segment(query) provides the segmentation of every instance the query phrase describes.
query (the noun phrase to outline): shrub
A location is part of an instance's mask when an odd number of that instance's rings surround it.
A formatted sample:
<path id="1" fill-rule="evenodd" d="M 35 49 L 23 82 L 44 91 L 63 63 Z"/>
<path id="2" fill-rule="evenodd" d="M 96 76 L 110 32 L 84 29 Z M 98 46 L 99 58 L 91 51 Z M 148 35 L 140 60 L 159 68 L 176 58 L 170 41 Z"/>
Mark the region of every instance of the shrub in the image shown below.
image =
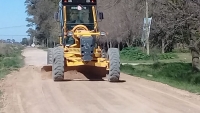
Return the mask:
<path id="1" fill-rule="evenodd" d="M 148 56 L 145 52 L 144 54 L 143 51 L 141 49 L 133 47 L 126 47 L 128 48 L 124 48 L 121 52 L 120 50 L 120 55 L 121 59 L 132 60 L 132 61 L 137 60 L 153 60 L 157 59 L 159 60 L 174 59 L 179 57 L 174 53 L 166 53 L 162 54 L 160 53 L 156 53 L 149 55 Z"/>
<path id="2" fill-rule="evenodd" d="M 21 56 L 21 51 L 23 48 L 24 47 L 20 45 L 6 44 L 0 44 L 0 78 L 5 76 L 7 74 L 12 70 L 15 69 L 20 68 L 23 64 Z"/>
<path id="3" fill-rule="evenodd" d="M 172 53 L 165 53 L 163 54 L 159 54 L 158 57 L 159 60 L 172 59 L 178 58 L 178 56 L 176 54 Z"/>
<path id="4" fill-rule="evenodd" d="M 149 60 L 150 58 L 150 56 L 145 54 L 146 53 L 141 52 L 143 51 L 137 48 L 130 47 L 126 47 L 128 48 L 124 48 L 121 52 L 120 50 L 120 56 L 122 59 L 133 60 Z"/>

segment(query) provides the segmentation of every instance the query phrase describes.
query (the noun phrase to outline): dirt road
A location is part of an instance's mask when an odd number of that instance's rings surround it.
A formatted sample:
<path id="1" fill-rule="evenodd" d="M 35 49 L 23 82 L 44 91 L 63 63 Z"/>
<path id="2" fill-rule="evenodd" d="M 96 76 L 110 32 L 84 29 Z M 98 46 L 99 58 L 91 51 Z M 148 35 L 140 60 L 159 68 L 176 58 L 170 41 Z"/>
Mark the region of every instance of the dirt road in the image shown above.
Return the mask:
<path id="1" fill-rule="evenodd" d="M 106 81 L 75 81 L 53 82 L 50 76 L 45 74 L 41 72 L 41 66 L 46 64 L 46 52 L 42 50 L 28 48 L 25 49 L 23 54 L 26 58 L 26 66 L 22 68 L 17 72 L 14 72 L 7 76 L 7 77 L 1 84 L 1 89 L 4 89 L 4 107 L 0 109 L 3 110 L 1 113 L 200 113 L 200 96 L 195 95 L 187 92 L 176 89 L 160 83 L 153 82 L 123 74 L 121 75 L 121 79 L 127 82 L 115 83 L 110 83 Z"/>

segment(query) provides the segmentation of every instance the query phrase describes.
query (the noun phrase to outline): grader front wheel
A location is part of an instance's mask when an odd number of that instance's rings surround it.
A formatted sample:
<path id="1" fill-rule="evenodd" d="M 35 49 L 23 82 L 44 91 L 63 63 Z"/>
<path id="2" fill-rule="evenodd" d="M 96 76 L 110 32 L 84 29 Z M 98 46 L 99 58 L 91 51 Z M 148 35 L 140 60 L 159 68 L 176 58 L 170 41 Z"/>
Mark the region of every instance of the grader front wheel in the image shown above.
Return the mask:
<path id="1" fill-rule="evenodd" d="M 54 47 L 53 56 L 52 71 L 52 76 L 54 81 L 60 81 L 64 80 L 64 50 L 60 47 L 56 47 L 55 49 Z"/>
<path id="2" fill-rule="evenodd" d="M 109 69 L 108 80 L 110 82 L 118 82 L 120 77 L 120 59 L 119 50 L 116 48 L 109 48 L 108 51 L 108 57 L 107 57 L 109 61 L 110 65 L 109 66 L 110 71 Z"/>

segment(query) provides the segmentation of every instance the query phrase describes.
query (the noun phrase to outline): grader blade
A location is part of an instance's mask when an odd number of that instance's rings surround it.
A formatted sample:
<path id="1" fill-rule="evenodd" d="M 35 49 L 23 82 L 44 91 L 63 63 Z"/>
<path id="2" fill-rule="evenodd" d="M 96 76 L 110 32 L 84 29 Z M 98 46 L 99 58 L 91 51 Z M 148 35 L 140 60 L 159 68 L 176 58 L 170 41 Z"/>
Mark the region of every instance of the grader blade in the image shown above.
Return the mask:
<path id="1" fill-rule="evenodd" d="M 109 72 L 105 69 L 107 68 L 98 67 L 90 66 L 83 65 L 85 66 L 75 66 L 65 67 L 64 78 L 66 80 L 72 80 L 76 79 L 87 80 L 104 80 L 102 79 L 107 76 L 105 75 Z M 52 72 L 52 66 L 50 65 L 45 65 L 47 66 L 43 66 L 41 69 L 41 71 L 44 73 L 48 73 L 49 75 L 47 76 L 51 76 Z"/>
<path id="2" fill-rule="evenodd" d="M 42 72 L 47 72 L 52 71 L 52 66 L 50 65 L 45 65 L 47 66 L 43 66 L 41 69 Z"/>
<path id="3" fill-rule="evenodd" d="M 84 65 L 82 66 L 71 66 L 73 67 L 69 66 L 71 67 L 66 67 L 65 70 L 65 74 L 66 72 L 75 71 L 85 76 L 86 78 L 91 79 L 103 79 L 101 78 L 106 77 L 106 75 L 108 72 L 107 73 L 106 68 L 99 67 L 89 66 Z M 67 76 L 69 76 L 68 74 Z"/>

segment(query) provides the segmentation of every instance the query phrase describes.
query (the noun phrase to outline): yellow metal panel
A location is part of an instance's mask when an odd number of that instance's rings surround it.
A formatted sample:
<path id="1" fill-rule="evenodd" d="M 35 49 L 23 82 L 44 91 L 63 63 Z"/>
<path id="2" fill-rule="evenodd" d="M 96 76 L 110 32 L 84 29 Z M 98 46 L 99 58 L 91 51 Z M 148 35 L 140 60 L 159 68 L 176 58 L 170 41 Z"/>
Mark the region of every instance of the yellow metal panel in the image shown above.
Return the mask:
<path id="1" fill-rule="evenodd" d="M 75 66 L 88 65 L 98 67 L 107 67 L 105 68 L 109 69 L 109 61 L 106 60 L 108 59 L 102 58 L 101 57 L 101 50 L 99 46 L 97 47 L 99 48 L 95 49 L 94 50 L 93 60 L 89 62 L 83 62 L 82 59 L 80 45 L 80 37 L 83 36 L 90 36 L 94 35 L 98 37 L 99 35 L 100 37 L 100 32 L 97 32 L 98 28 L 97 30 L 98 25 L 97 24 L 97 20 L 96 7 L 94 6 L 92 6 L 92 10 L 94 21 L 94 30 L 90 31 L 89 31 L 87 27 L 83 25 L 78 25 L 74 27 L 71 31 L 72 33 L 73 31 L 73 36 L 72 36 L 75 40 L 75 44 L 74 44 L 69 47 L 65 47 L 64 50 L 65 50 L 64 57 L 66 58 L 66 62 L 67 66 Z M 65 34 L 67 30 L 66 24 L 67 26 L 67 10 L 66 6 L 63 6 L 63 11 L 64 27 L 63 27 Z M 60 44 L 62 40 L 60 38 Z M 66 36 L 63 37 L 66 38 Z"/>
<path id="2" fill-rule="evenodd" d="M 95 35 L 100 35 L 100 32 L 95 33 L 89 32 L 91 33 L 87 32 L 83 32 L 79 33 L 74 33 L 74 35 L 90 35 L 88 36 Z"/>
<path id="3" fill-rule="evenodd" d="M 67 66 L 75 66 L 88 65 L 98 67 L 107 67 L 107 63 L 105 62 L 95 62 L 93 61 L 89 62 L 85 62 L 79 61 L 71 62 L 67 61 L 66 64 L 67 62 Z"/>
<path id="4" fill-rule="evenodd" d="M 60 35 L 59 40 L 59 42 L 62 46 L 62 37 Z"/>
<path id="5" fill-rule="evenodd" d="M 95 6 L 92 6 L 92 9 L 94 21 L 94 30 L 97 31 L 97 22 L 96 13 Z"/>
<path id="6" fill-rule="evenodd" d="M 63 6 L 63 10 L 64 20 L 64 29 L 63 27 L 65 33 L 67 30 L 67 26 L 66 28 L 67 22 L 67 17 L 66 13 L 67 15 L 67 10 L 66 6 Z M 64 38 L 66 38 L 66 36 L 64 34 Z"/>

